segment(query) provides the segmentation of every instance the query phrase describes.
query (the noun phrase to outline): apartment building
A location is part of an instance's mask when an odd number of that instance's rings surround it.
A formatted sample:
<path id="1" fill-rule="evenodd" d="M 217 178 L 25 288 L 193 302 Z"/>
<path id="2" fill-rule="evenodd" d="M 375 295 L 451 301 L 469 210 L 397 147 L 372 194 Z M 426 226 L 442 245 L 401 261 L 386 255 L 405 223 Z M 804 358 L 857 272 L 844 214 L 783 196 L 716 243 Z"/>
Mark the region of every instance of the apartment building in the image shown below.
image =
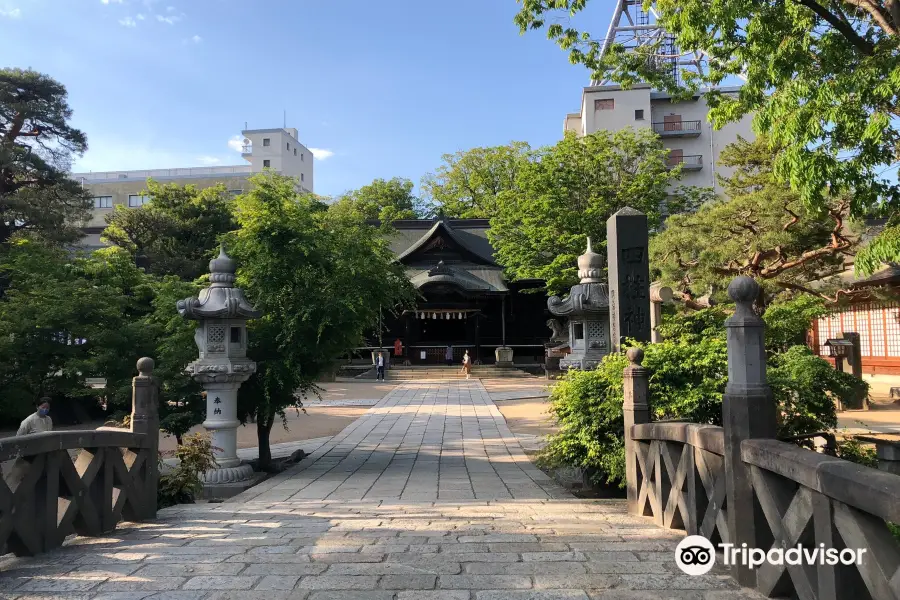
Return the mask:
<path id="1" fill-rule="evenodd" d="M 229 166 L 77 173 L 70 175 L 92 193 L 94 202 L 92 215 L 84 230 L 83 246 L 89 249 L 103 247 L 100 237 L 106 225 L 106 217 L 119 205 L 131 208 L 139 208 L 152 199 L 142 194 L 146 187 L 146 181 L 151 178 L 161 183 L 190 184 L 202 189 L 223 183 L 231 194 L 236 195 L 249 190 L 249 176 L 267 169 L 296 179 L 301 192 L 314 193 L 314 159 L 309 149 L 298 140 L 298 131 L 294 128 L 246 130 L 242 131 L 243 141 L 241 156 L 249 164 Z"/>
<path id="2" fill-rule="evenodd" d="M 747 116 L 739 121 L 727 124 L 721 130 L 714 130 L 707 118 L 709 110 L 702 92 L 687 100 L 675 101 L 670 95 L 652 90 L 649 85 L 640 84 L 626 90 L 617 85 L 593 85 L 583 89 L 580 112 L 567 114 L 563 129 L 583 136 L 602 130 L 616 131 L 626 127 L 649 127 L 660 136 L 664 146 L 670 150 L 668 159 L 671 166 L 683 165 L 681 180 L 672 184 L 672 188 L 684 185 L 713 188 L 717 191 L 722 191 L 715 174 L 727 176 L 733 171 L 718 164 L 722 150 L 740 136 L 748 140 L 756 139 L 751 126 L 752 117 Z M 739 88 L 719 88 L 726 93 L 735 93 Z"/>

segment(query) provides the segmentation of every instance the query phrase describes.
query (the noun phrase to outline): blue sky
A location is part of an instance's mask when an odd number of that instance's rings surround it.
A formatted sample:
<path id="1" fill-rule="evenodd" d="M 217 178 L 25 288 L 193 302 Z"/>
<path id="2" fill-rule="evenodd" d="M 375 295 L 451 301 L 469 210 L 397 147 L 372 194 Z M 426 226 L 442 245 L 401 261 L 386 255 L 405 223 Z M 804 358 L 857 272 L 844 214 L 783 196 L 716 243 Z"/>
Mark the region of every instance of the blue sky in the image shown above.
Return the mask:
<path id="1" fill-rule="evenodd" d="M 317 150 L 315 192 L 329 196 L 358 187 L 378 177 L 402 176 L 416 181 L 440 164 L 441 154 L 520 139 L 537 146 L 560 140 L 565 113 L 579 109 L 581 88 L 589 82 L 587 70 L 569 64 L 566 55 L 539 31 L 521 37 L 512 21 L 518 7 L 515 0 L 390 0 L 379 2 L 355 0 L 0 0 L 0 54 L 3 66 L 30 67 L 50 75 L 68 86 L 74 124 L 87 133 L 90 149 L 74 168 L 80 171 L 242 164 L 241 156 L 227 144 L 248 123 L 250 128 L 279 127 L 286 109 L 288 126 L 299 129 L 301 142 Z M 607 29 L 613 0 L 593 0 L 591 30 L 596 35 Z"/>

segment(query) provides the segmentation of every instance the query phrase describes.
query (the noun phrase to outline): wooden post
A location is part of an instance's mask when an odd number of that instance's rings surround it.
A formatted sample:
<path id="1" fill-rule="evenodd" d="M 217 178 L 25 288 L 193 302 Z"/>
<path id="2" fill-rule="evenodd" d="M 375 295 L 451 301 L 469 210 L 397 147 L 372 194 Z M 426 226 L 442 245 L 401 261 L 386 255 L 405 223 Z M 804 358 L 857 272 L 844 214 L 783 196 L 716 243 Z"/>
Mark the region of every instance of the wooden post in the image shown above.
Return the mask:
<path id="1" fill-rule="evenodd" d="M 157 506 L 157 496 L 159 473 L 159 422 L 158 405 L 159 383 L 152 375 L 155 364 L 151 358 L 145 357 L 137 361 L 138 376 L 133 378 L 133 406 L 131 418 L 131 432 L 146 435 L 149 443 L 146 453 L 141 480 L 145 483 L 143 489 L 145 496 L 140 503 L 143 507 L 142 516 L 146 519 L 156 518 Z"/>
<path id="2" fill-rule="evenodd" d="M 630 364 L 624 369 L 624 396 L 623 409 L 626 465 L 627 504 L 629 513 L 638 514 L 638 496 L 641 483 L 637 465 L 638 442 L 632 439 L 631 429 L 634 424 L 649 423 L 649 371 L 641 365 L 644 357 L 644 351 L 637 347 L 632 347 L 625 352 Z"/>
<path id="3" fill-rule="evenodd" d="M 764 342 L 764 321 L 753 311 L 753 304 L 759 296 L 760 286 L 750 277 L 740 275 L 728 285 L 728 295 L 736 302 L 735 313 L 726 320 L 728 363 L 728 381 L 723 398 L 724 455 L 726 486 L 727 523 L 732 542 L 737 548 L 744 544 L 751 548 L 759 547 L 758 528 L 765 521 L 754 498 L 749 466 L 742 462 L 740 445 L 744 440 L 756 438 L 774 438 L 776 434 L 776 415 L 774 401 L 766 381 L 766 358 Z M 732 574 L 743 587 L 755 587 L 757 572 L 745 566 L 735 565 Z"/>

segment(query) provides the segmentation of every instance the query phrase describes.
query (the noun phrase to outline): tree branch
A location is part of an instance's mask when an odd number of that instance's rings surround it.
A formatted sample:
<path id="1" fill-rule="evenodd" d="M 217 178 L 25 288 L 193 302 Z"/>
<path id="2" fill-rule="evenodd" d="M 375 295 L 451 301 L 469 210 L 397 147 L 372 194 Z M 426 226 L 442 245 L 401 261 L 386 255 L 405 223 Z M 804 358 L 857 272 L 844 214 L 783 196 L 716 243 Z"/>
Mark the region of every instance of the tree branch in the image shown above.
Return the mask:
<path id="1" fill-rule="evenodd" d="M 890 8 L 890 13 L 879 4 L 870 0 L 845 0 L 850 4 L 869 15 L 877 25 L 881 27 L 887 34 L 894 36 L 898 35 L 897 25 L 900 24 L 900 7 L 896 1 L 888 0 Z M 888 20 L 889 16 L 894 22 L 893 24 Z"/>
<path id="2" fill-rule="evenodd" d="M 814 0 L 793 0 L 797 3 L 810 9 L 818 16 L 834 27 L 840 33 L 855 47 L 864 55 L 869 56 L 874 55 L 874 46 L 855 31 L 851 25 L 845 22 Z"/>

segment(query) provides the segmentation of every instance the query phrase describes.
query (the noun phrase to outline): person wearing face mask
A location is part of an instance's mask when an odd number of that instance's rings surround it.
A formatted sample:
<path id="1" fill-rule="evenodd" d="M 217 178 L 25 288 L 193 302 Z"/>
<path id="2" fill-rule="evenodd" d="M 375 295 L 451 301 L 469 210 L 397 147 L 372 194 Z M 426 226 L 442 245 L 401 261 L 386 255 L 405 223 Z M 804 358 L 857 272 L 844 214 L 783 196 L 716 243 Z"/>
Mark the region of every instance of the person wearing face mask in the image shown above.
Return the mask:
<path id="1" fill-rule="evenodd" d="M 36 433 L 52 431 L 52 419 L 48 416 L 50 408 L 50 398 L 42 397 L 37 402 L 37 411 L 23 420 L 17 432 L 16 436 L 26 435 Z"/>

